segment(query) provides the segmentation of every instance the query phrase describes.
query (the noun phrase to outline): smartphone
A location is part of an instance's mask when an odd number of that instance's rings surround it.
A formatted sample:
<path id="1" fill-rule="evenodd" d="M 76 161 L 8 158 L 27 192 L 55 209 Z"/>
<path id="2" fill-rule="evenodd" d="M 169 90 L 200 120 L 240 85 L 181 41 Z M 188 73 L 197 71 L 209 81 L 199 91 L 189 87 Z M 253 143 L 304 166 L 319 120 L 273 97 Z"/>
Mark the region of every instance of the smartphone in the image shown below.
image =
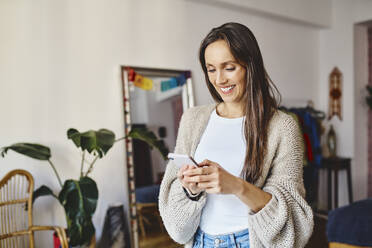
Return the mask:
<path id="1" fill-rule="evenodd" d="M 174 162 L 178 167 L 182 167 L 184 165 L 192 165 L 196 167 L 199 167 L 195 160 L 190 156 L 189 155 L 181 154 L 169 153 L 168 156 L 168 158 Z"/>

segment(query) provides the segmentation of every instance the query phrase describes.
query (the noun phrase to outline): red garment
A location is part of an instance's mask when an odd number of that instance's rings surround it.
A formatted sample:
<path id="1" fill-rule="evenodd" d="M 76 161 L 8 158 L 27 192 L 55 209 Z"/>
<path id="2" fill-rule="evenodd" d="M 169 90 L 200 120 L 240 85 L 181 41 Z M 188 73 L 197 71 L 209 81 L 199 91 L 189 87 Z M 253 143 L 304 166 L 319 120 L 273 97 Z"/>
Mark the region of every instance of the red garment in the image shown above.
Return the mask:
<path id="1" fill-rule="evenodd" d="M 311 144 L 309 137 L 307 133 L 304 133 L 305 147 L 306 145 L 307 157 L 309 162 L 313 161 L 314 157 L 313 159 L 313 154 Z"/>

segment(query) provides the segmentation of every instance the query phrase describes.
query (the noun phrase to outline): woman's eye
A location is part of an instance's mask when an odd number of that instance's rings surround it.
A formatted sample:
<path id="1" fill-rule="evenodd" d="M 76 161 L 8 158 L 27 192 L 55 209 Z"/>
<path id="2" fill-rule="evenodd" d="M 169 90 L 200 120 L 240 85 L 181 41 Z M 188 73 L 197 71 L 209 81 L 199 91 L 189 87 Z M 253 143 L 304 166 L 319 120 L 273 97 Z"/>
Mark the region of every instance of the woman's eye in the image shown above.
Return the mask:
<path id="1" fill-rule="evenodd" d="M 230 71 L 234 71 L 236 69 L 234 68 L 226 68 L 226 70 Z"/>
<path id="2" fill-rule="evenodd" d="M 209 72 L 215 72 L 215 69 L 208 69 L 210 70 L 206 70 Z"/>

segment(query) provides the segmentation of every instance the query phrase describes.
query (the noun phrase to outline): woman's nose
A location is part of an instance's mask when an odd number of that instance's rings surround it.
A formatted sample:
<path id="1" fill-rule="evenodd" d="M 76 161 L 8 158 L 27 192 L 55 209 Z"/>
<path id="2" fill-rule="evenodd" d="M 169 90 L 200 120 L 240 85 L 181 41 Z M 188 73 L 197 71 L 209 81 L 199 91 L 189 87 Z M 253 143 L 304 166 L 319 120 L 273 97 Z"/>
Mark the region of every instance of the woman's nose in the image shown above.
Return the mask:
<path id="1" fill-rule="evenodd" d="M 219 71 L 218 73 L 217 71 L 216 80 L 216 84 L 221 84 L 226 82 L 226 78 L 223 72 Z"/>

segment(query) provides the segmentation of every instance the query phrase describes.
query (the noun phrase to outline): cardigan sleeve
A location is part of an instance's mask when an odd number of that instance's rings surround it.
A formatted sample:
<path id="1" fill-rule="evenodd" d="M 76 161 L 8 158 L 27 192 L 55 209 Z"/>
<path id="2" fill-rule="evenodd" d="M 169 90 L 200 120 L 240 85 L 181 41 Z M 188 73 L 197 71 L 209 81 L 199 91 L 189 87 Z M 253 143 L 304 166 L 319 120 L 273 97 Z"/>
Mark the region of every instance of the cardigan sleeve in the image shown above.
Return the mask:
<path id="1" fill-rule="evenodd" d="M 191 240 L 199 225 L 201 213 L 206 201 L 206 194 L 202 194 L 198 201 L 194 201 L 188 198 L 184 190 L 180 181 L 177 177 L 177 173 L 179 169 L 171 160 L 167 165 L 165 173 L 160 187 L 159 198 L 159 211 L 166 229 L 171 238 L 175 241 L 181 244 L 184 244 Z M 187 144 L 189 144 L 187 138 L 191 129 L 187 127 L 189 110 L 182 115 L 181 119 L 176 142 L 175 153 L 187 154 Z"/>
<path id="2" fill-rule="evenodd" d="M 304 199 L 305 195 L 305 191 L 303 181 L 303 166 L 304 146 L 301 131 L 296 121 L 290 115 L 279 125 L 279 140 L 276 153 L 272 163 L 271 171 L 262 189 L 271 194 L 272 198 L 265 206 L 265 207 L 256 213 L 250 213 L 249 218 L 250 233 L 254 232 L 261 244 L 266 247 L 304 247 L 312 234 L 313 226 L 313 215 L 312 210 Z"/>

